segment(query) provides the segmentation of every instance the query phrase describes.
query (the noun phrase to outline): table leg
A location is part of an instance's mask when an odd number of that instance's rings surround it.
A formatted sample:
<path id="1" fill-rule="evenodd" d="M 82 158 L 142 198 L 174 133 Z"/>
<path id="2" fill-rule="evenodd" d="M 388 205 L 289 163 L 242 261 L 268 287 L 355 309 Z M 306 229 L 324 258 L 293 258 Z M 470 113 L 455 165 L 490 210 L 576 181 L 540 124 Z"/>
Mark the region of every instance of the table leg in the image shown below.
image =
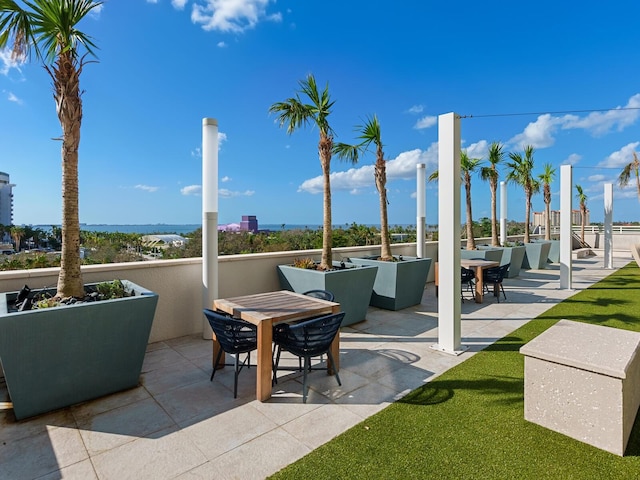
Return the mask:
<path id="1" fill-rule="evenodd" d="M 331 345 L 330 350 L 334 360 L 333 365 L 327 355 L 328 369 L 328 375 L 334 375 L 337 370 L 339 373 L 340 367 L 340 359 L 339 355 L 340 345 L 340 341 L 339 337 L 341 332 L 338 331 Z"/>
<path id="2" fill-rule="evenodd" d="M 257 351 L 257 370 L 256 393 L 256 398 L 260 401 L 266 401 L 271 397 L 272 385 L 272 321 L 261 321 L 257 327 L 258 340 Z"/>
<path id="3" fill-rule="evenodd" d="M 475 302 L 478 303 L 482 303 L 483 299 L 483 277 L 482 268 L 483 267 L 479 266 L 476 269 L 476 283 Z"/>
<path id="4" fill-rule="evenodd" d="M 218 353 L 221 349 L 219 342 L 217 340 L 215 333 L 213 333 L 212 336 L 212 341 L 213 339 L 212 346 L 212 369 L 215 362 L 215 360 L 218 354 Z M 226 352 L 222 351 L 218 368 L 219 369 L 223 368 L 225 365 L 225 353 Z"/>

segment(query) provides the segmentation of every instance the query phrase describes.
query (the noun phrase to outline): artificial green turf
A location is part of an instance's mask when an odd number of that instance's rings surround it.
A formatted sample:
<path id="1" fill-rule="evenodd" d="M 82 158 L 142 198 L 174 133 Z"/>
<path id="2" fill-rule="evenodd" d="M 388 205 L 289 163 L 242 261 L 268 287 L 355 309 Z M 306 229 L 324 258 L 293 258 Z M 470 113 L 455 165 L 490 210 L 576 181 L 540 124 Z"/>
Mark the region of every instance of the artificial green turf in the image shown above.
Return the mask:
<path id="1" fill-rule="evenodd" d="M 271 477 L 275 479 L 455 479 L 640 479 L 640 416 L 638 416 L 624 457 L 616 456 L 524 420 L 523 416 L 524 382 L 524 360 L 519 348 L 562 318 L 631 330 L 640 331 L 640 270 L 635 263 L 631 263 L 589 288 L 558 304 L 517 330 L 375 415 L 352 428 Z"/>

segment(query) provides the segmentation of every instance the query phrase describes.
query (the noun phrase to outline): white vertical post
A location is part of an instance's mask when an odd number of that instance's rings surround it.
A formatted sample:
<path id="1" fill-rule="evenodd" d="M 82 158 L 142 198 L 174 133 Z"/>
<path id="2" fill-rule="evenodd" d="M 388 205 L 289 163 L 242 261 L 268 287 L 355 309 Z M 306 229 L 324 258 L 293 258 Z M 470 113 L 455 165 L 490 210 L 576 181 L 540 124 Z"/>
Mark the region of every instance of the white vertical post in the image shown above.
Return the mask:
<path id="1" fill-rule="evenodd" d="M 417 164 L 417 193 L 416 197 L 417 205 L 417 216 L 416 220 L 417 224 L 416 231 L 416 256 L 420 258 L 425 258 L 425 243 L 426 237 L 425 233 L 426 217 L 426 166 L 423 162 L 419 164 Z"/>
<path id="2" fill-rule="evenodd" d="M 610 182 L 604 185 L 604 268 L 611 269 L 613 268 L 613 253 L 612 242 L 613 208 L 613 186 Z"/>
<path id="3" fill-rule="evenodd" d="M 218 162 L 218 124 L 216 119 L 208 118 L 202 118 L 202 191 L 203 225 L 202 229 L 203 255 L 202 283 L 203 287 L 203 308 L 212 308 L 213 300 L 218 297 Z M 212 332 L 208 323 L 203 316 L 203 339 L 212 339 Z"/>
<path id="4" fill-rule="evenodd" d="M 507 184 L 505 181 L 501 181 L 500 184 L 500 243 L 503 247 L 507 239 Z"/>
<path id="5" fill-rule="evenodd" d="M 439 274 L 438 317 L 438 344 L 431 347 L 439 351 L 456 355 L 461 354 L 466 348 L 461 346 L 461 273 L 460 256 L 461 204 L 460 154 L 461 139 L 460 134 L 460 117 L 454 113 L 439 115 L 438 126 L 438 190 L 439 200 L 438 215 L 439 231 L 438 252 Z"/>
<path id="6" fill-rule="evenodd" d="M 561 165 L 560 220 L 560 289 L 572 289 L 572 246 L 573 242 L 572 233 L 572 165 Z"/>

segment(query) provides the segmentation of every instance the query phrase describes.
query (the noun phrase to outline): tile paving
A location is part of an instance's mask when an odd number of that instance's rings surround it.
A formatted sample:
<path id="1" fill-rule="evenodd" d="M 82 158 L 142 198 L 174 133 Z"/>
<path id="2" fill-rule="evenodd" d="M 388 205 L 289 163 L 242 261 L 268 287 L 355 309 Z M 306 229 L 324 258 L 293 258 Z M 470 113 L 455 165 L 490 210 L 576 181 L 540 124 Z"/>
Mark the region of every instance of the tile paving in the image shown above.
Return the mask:
<path id="1" fill-rule="evenodd" d="M 396 312 L 370 308 L 366 320 L 341 330 L 341 388 L 333 378 L 320 371 L 313 371 L 309 376 L 310 391 L 307 405 L 301 401 L 301 374 L 282 371 L 270 401 L 263 403 L 255 401 L 255 369 L 243 370 L 239 378 L 238 399 L 233 398 L 233 372 L 229 367 L 217 373 L 210 382 L 212 343 L 197 336 L 178 338 L 149 345 L 144 363 L 141 385 L 137 388 L 22 421 L 16 421 L 11 409 L 4 379 L 0 380 L 0 431 L 0 480 L 35 479 L 261 479 L 279 470 L 423 384 L 524 324 L 556 303 L 611 273 L 603 268 L 602 251 L 597 256 L 574 260 L 573 291 L 559 289 L 559 265 L 551 264 L 547 270 L 522 270 L 519 277 L 505 280 L 507 300 L 498 303 L 489 295 L 481 305 L 466 301 L 462 305 L 462 344 L 470 348 L 460 356 L 447 355 L 429 348 L 438 341 L 437 300 L 433 284 L 428 284 L 420 305 Z M 632 258 L 629 252 L 614 252 L 614 269 L 626 265 Z"/>

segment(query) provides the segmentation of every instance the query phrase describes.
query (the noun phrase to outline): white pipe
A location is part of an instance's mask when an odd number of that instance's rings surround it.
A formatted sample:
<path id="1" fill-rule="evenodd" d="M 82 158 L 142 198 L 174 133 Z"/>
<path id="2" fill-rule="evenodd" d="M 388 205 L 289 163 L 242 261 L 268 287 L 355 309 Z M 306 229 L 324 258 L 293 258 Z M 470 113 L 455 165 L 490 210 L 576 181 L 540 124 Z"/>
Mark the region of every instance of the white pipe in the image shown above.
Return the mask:
<path id="1" fill-rule="evenodd" d="M 613 186 L 610 182 L 604 185 L 604 268 L 611 269 L 613 268 L 612 228 L 613 216 Z"/>
<path id="2" fill-rule="evenodd" d="M 417 193 L 416 197 L 417 205 L 417 217 L 416 221 L 417 225 L 416 248 L 416 256 L 420 258 L 425 258 L 425 245 L 426 237 L 425 233 L 426 217 L 426 166 L 423 162 L 417 165 Z"/>
<path id="3" fill-rule="evenodd" d="M 562 165 L 560 175 L 561 184 L 560 201 L 560 289 L 572 289 L 572 246 L 573 242 L 572 221 L 572 165 Z"/>
<path id="4" fill-rule="evenodd" d="M 203 225 L 202 229 L 203 267 L 202 275 L 203 287 L 203 308 L 212 308 L 213 302 L 218 296 L 218 161 L 218 124 L 216 119 L 208 118 L 203 118 L 202 123 L 202 195 Z M 203 339 L 211 339 L 212 332 L 207 321 L 203 316 Z"/>
<path id="5" fill-rule="evenodd" d="M 507 240 L 507 185 L 505 181 L 501 181 L 500 184 L 500 243 L 503 247 Z"/>

